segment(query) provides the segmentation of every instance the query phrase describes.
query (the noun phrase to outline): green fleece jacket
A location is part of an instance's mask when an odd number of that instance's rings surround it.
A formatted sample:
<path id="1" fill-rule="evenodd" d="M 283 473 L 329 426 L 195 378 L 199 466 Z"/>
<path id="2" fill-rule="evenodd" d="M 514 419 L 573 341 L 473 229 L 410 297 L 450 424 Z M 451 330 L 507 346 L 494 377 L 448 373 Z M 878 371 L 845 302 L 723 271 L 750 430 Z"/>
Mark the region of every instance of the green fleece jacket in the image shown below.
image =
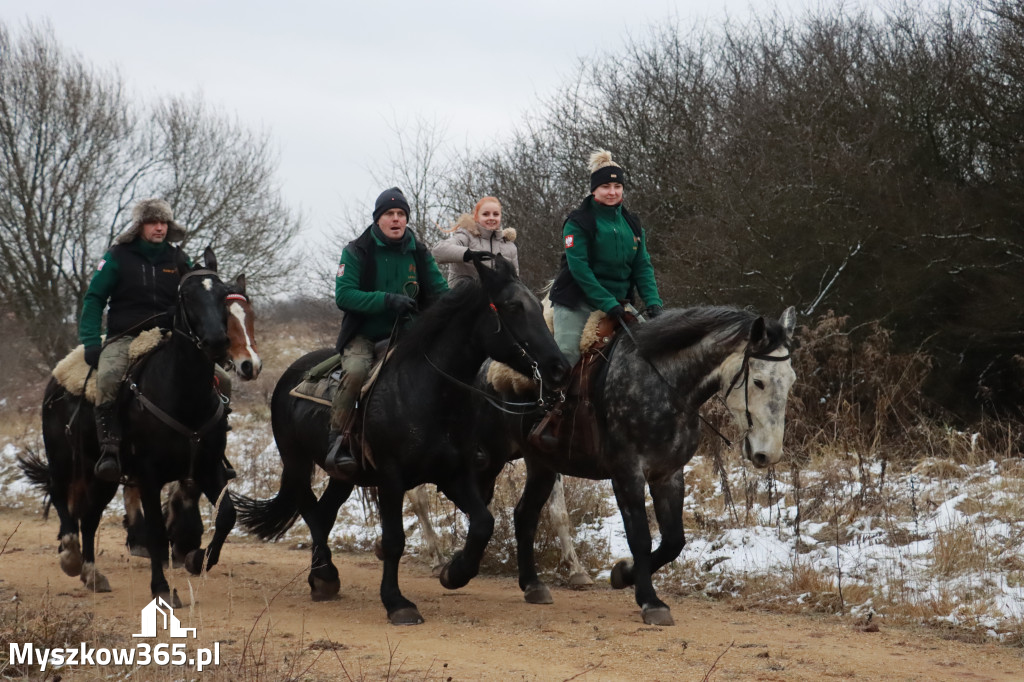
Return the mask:
<path id="1" fill-rule="evenodd" d="M 418 274 L 413 253 L 416 247 L 416 240 L 411 230 L 407 230 L 408 237 L 399 245 L 387 244 L 375 234 L 370 235 L 374 245 L 373 254 L 376 270 L 373 284 L 365 287 L 361 286 L 362 268 L 358 254 L 353 249 L 347 248 L 342 252 L 335 284 L 335 298 L 337 306 L 343 311 L 364 316 L 357 333 L 373 341 L 388 338 L 396 320 L 396 313 L 386 306 L 385 297 L 387 293 L 403 294 L 415 298 L 421 285 L 439 294 L 448 290 L 447 283 L 432 256 L 426 251 L 427 272 Z"/>
<path id="2" fill-rule="evenodd" d="M 566 222 L 563 231 L 566 258 L 569 270 L 591 305 L 600 310 L 607 312 L 627 297 L 631 283 L 635 285 L 646 306 L 663 305 L 656 284 L 653 267 L 647 250 L 645 232 L 637 238 L 622 214 L 621 205 L 613 207 L 603 205 L 590 198 L 585 203 L 596 219 L 596 232 L 592 243 L 585 230 L 571 220 Z"/>

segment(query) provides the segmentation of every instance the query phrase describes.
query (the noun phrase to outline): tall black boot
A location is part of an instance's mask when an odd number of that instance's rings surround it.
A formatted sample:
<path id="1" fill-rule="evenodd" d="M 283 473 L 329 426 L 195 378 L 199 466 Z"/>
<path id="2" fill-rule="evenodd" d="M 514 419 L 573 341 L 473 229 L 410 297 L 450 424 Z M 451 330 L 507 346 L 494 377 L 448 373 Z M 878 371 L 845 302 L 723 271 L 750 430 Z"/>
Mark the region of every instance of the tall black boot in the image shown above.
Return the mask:
<path id="1" fill-rule="evenodd" d="M 121 440 L 121 433 L 116 402 L 112 401 L 95 407 L 96 428 L 101 450 L 100 458 L 96 463 L 94 470 L 96 477 L 108 483 L 116 483 L 120 481 L 121 473 L 121 467 L 119 461 L 119 452 Z"/>

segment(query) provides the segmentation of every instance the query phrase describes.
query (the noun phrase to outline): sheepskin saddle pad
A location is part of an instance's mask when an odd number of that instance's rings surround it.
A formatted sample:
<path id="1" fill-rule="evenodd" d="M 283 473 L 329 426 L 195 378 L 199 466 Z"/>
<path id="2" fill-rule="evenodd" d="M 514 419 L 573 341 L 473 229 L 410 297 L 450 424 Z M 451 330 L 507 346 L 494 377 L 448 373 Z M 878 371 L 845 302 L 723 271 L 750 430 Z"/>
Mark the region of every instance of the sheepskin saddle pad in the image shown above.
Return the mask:
<path id="1" fill-rule="evenodd" d="M 83 396 L 91 403 L 95 404 L 97 396 L 95 371 L 91 372 L 89 365 L 85 362 L 84 345 L 79 345 L 60 361 L 52 371 L 52 375 L 61 386 L 72 395 Z M 157 348 L 170 337 L 170 333 L 157 328 L 139 334 L 132 342 L 129 348 L 129 364 L 134 363 Z"/>

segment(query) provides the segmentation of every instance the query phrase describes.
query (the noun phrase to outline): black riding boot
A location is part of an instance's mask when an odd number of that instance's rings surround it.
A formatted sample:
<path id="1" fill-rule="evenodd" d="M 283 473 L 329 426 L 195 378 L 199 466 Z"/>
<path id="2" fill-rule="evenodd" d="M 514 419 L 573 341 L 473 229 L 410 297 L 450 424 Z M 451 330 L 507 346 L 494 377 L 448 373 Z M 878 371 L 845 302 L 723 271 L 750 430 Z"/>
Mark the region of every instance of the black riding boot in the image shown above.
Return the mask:
<path id="1" fill-rule="evenodd" d="M 331 430 L 328 437 L 328 449 L 323 468 L 333 477 L 348 481 L 354 478 L 358 471 L 359 467 L 358 463 L 349 450 L 347 433 Z"/>
<path id="2" fill-rule="evenodd" d="M 119 452 L 121 437 L 120 425 L 118 419 L 116 402 L 109 402 L 95 407 L 95 413 L 97 432 L 101 449 L 100 457 L 95 466 L 94 471 L 97 478 L 109 483 L 116 483 L 120 481 L 121 473 L 121 467 L 119 461 Z"/>

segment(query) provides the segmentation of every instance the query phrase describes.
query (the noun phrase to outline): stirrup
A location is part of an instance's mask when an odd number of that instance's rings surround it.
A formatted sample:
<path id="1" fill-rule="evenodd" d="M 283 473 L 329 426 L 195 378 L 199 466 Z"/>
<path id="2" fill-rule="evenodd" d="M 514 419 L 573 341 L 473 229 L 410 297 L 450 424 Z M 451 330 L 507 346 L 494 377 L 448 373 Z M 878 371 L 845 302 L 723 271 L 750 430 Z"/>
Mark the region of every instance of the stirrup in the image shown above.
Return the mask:
<path id="1" fill-rule="evenodd" d="M 359 471 L 359 465 L 348 449 L 348 439 L 347 434 L 342 433 L 335 436 L 325 457 L 323 468 L 330 476 L 348 481 L 353 479 Z"/>
<path id="2" fill-rule="evenodd" d="M 97 478 L 108 483 L 119 483 L 121 476 L 121 468 L 117 456 L 111 453 L 104 453 L 96 463 L 94 467 L 94 473 Z"/>

